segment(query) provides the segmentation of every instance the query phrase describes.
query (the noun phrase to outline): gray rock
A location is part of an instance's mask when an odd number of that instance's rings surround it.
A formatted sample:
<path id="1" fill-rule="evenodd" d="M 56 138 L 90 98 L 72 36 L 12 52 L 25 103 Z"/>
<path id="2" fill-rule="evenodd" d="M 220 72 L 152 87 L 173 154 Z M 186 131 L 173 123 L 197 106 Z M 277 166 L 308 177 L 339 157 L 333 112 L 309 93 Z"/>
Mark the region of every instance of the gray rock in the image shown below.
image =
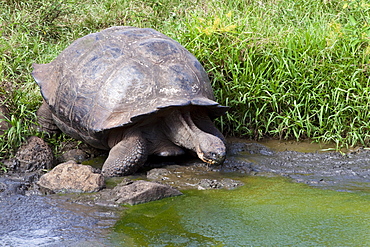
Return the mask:
<path id="1" fill-rule="evenodd" d="M 72 160 L 78 162 L 82 162 L 86 160 L 87 158 L 87 153 L 80 149 L 71 149 L 62 154 L 61 157 L 58 158 L 58 161 L 65 162 Z"/>
<path id="2" fill-rule="evenodd" d="M 43 175 L 39 180 L 38 185 L 42 187 L 50 190 L 54 192 L 63 192 L 67 193 L 74 192 L 94 192 L 98 191 L 103 188 L 104 184 L 104 177 L 100 174 L 94 173 L 94 170 L 91 166 L 79 164 L 73 161 L 68 161 L 68 162 L 60 164 L 48 173 Z"/>
<path id="3" fill-rule="evenodd" d="M 170 174 L 172 173 L 168 170 L 164 168 L 155 168 L 150 170 L 147 173 L 147 178 L 151 180 L 166 180 L 167 177 L 165 176 Z"/>
<path id="4" fill-rule="evenodd" d="M 59 144 L 58 151 L 59 155 L 57 159 L 58 164 L 66 162 L 70 160 L 74 160 L 78 163 L 82 163 L 84 161 L 101 156 L 102 155 L 107 155 L 107 151 L 94 148 L 80 141 L 70 139 L 68 140 Z"/>
<path id="5" fill-rule="evenodd" d="M 38 137 L 32 135 L 25 144 L 20 147 L 16 154 L 14 159 L 10 162 L 7 163 L 12 165 L 8 168 L 11 170 L 15 170 L 19 172 L 31 172 L 36 171 L 42 169 L 51 169 L 54 163 L 54 159 L 52 151 L 45 141 Z"/>
<path id="6" fill-rule="evenodd" d="M 230 142 L 228 146 L 228 155 L 235 155 L 241 152 L 246 152 L 250 154 L 258 154 L 270 156 L 274 155 L 275 152 L 269 148 L 261 144 L 257 143 L 251 143 L 236 141 L 232 142 Z"/>
<path id="7" fill-rule="evenodd" d="M 165 185 L 158 183 L 141 180 L 128 182 L 129 181 L 125 180 L 113 189 L 100 192 L 100 198 L 98 204 L 110 205 L 114 205 L 125 204 L 134 205 L 162 199 L 168 197 L 182 195 L 182 193 L 176 189 L 168 185 Z"/>
<path id="8" fill-rule="evenodd" d="M 242 182 L 235 180 L 227 178 L 224 178 L 220 180 L 214 179 L 201 179 L 199 183 L 198 184 L 198 190 L 217 189 L 222 189 L 220 188 L 229 189 L 233 189 L 238 187 L 244 185 Z"/>
<path id="9" fill-rule="evenodd" d="M 239 181 L 227 178 L 223 178 L 219 171 L 206 165 L 201 164 L 196 162 L 190 165 L 184 166 L 174 165 L 166 166 L 166 168 L 156 168 L 152 169 L 147 172 L 147 179 L 169 185 L 179 189 L 196 189 L 200 190 L 217 189 L 233 189 L 243 185 L 243 183 Z M 228 161 L 226 159 L 225 163 Z"/>
<path id="10" fill-rule="evenodd" d="M 10 123 L 6 120 L 9 119 L 9 112 L 6 106 L 4 105 L 0 105 L 0 134 L 1 136 L 4 132 L 6 130 L 10 128 Z M 2 104 L 1 101 L 0 104 Z"/>
<path id="11" fill-rule="evenodd" d="M 4 197 L 15 195 L 28 195 L 41 194 L 39 190 L 39 186 L 36 185 L 36 181 L 41 177 L 41 171 L 35 171 L 37 172 L 25 173 L 12 173 L 14 174 L 7 173 L 6 175 L 0 176 L 0 200 Z"/>

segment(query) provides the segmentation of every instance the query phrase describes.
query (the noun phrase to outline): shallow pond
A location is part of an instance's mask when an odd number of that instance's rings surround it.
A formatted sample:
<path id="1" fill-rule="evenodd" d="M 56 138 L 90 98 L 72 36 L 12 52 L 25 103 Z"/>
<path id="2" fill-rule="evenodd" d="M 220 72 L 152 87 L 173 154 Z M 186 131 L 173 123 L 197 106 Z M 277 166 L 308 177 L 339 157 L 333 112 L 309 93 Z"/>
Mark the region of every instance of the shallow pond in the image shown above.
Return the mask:
<path id="1" fill-rule="evenodd" d="M 75 200 L 76 195 L 23 196 L 17 195 L 0 197 L 0 246 L 166 246 L 370 246 L 370 150 L 364 150 L 355 154 L 321 153 L 317 145 L 305 144 L 303 151 L 308 149 L 311 153 L 287 151 L 302 147 L 301 143 L 273 143 L 253 144 L 244 142 L 233 146 L 233 151 L 224 164 L 224 169 L 207 169 L 203 166 L 185 164 L 179 167 L 178 162 L 171 162 L 174 168 L 165 167 L 172 175 L 164 175 L 163 182 L 171 180 L 184 182 L 194 186 L 182 187 L 184 195 L 144 204 L 123 208 L 98 206 L 84 201 Z M 229 178 L 242 182 L 244 186 L 229 190 L 222 189 L 206 190 L 185 189 L 197 187 L 195 178 L 217 180 Z M 235 168 L 234 172 L 229 171 Z"/>
<path id="2" fill-rule="evenodd" d="M 131 207 L 115 225 L 111 244 L 125 246 L 368 246 L 370 242 L 370 192 L 356 193 L 317 189 L 304 184 L 293 183 L 287 179 L 279 177 L 239 177 L 246 185 L 234 190 L 185 191 L 185 195 Z"/>

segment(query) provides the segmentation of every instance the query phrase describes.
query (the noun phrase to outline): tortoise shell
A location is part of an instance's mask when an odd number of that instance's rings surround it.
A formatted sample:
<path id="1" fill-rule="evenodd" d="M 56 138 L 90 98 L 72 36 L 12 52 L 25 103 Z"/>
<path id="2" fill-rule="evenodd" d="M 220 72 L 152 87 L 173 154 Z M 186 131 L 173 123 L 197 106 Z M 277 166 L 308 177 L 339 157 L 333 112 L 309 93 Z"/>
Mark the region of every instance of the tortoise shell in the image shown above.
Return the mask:
<path id="1" fill-rule="evenodd" d="M 225 108 L 214 101 L 214 95 L 207 74 L 199 62 L 193 55 L 177 42 L 163 34 L 150 28 L 139 28 L 123 26 L 109 28 L 97 33 L 90 34 L 76 40 L 68 47 L 54 60 L 47 64 L 34 64 L 33 76 L 40 88 L 42 95 L 49 106 L 58 126 L 90 139 L 100 138 L 97 134 L 107 130 L 132 124 L 144 117 L 148 117 L 165 108 L 194 105 L 208 107 L 213 118 L 225 113 Z"/>

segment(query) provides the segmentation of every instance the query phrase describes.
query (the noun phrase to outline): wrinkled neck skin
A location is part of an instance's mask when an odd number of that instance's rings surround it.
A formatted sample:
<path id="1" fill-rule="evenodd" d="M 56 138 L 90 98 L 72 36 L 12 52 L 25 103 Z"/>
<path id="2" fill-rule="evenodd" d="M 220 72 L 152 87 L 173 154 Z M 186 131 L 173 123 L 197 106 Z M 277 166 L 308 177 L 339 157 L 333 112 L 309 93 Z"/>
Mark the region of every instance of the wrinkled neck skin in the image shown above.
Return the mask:
<path id="1" fill-rule="evenodd" d="M 205 162 L 211 164 L 220 164 L 224 161 L 226 154 L 225 140 L 223 136 L 214 125 L 208 116 L 207 112 L 204 110 L 198 110 L 192 113 L 189 111 L 174 110 L 164 118 L 165 126 L 165 132 L 167 136 L 174 144 L 192 150 L 197 153 L 198 157 Z"/>

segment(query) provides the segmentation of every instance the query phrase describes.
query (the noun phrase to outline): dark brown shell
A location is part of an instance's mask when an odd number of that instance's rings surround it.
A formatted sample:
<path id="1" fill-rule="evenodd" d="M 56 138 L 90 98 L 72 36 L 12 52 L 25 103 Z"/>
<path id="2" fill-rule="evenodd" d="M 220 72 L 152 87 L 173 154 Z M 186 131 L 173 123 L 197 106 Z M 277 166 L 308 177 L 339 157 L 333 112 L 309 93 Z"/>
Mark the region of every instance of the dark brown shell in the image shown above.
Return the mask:
<path id="1" fill-rule="evenodd" d="M 67 48 L 53 61 L 47 64 L 34 64 L 33 76 L 40 87 L 42 95 L 50 107 L 53 113 L 60 121 L 78 132 L 82 132 L 86 135 L 92 135 L 97 132 L 126 125 L 132 123 L 135 117 L 152 114 L 163 108 L 174 106 L 199 105 L 209 107 L 216 116 L 225 112 L 224 108 L 214 101 L 214 95 L 207 75 L 202 66 L 194 56 L 178 43 L 170 38 L 152 29 L 146 28 L 122 27 L 112 27 L 97 33 L 90 34 L 75 41 Z"/>

